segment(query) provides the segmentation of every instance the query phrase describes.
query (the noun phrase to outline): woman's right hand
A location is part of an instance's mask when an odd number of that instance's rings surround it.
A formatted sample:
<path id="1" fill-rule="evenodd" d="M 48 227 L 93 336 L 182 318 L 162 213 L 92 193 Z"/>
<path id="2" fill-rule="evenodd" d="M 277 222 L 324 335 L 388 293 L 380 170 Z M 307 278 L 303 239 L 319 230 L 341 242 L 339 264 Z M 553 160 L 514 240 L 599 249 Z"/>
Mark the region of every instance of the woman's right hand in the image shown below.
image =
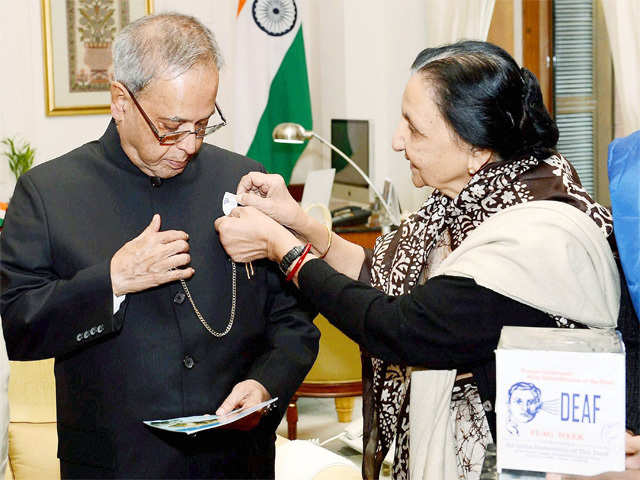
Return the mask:
<path id="1" fill-rule="evenodd" d="M 305 221 L 307 215 L 290 194 L 282 177 L 276 174 L 267 174 L 260 172 L 250 172 L 240 180 L 237 191 L 239 205 L 254 207 L 282 225 L 298 231 Z"/>
<path id="2" fill-rule="evenodd" d="M 281 262 L 282 256 L 294 246 L 300 243 L 289 231 L 261 212 L 251 207 L 236 207 L 226 216 L 222 216 L 215 220 L 214 226 L 219 235 L 220 242 L 229 256 L 236 262 L 247 262 L 264 258 L 277 262 Z"/>

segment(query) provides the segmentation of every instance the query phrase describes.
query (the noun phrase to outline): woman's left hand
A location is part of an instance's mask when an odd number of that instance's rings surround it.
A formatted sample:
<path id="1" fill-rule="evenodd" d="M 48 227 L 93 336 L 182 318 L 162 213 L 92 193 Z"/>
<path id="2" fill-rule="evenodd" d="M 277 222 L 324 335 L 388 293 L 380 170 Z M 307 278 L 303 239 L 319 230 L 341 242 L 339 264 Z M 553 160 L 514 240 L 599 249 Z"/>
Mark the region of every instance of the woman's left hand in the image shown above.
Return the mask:
<path id="1" fill-rule="evenodd" d="M 626 453 L 626 469 L 640 470 L 640 435 L 632 435 L 628 433 L 626 435 L 625 449 Z M 639 477 L 640 479 L 640 472 Z"/>
<path id="2" fill-rule="evenodd" d="M 295 237 L 283 227 L 263 213 L 252 207 L 237 207 L 227 216 L 222 216 L 215 220 L 214 225 L 219 234 L 222 245 L 229 256 L 236 262 L 247 262 L 264 258 L 268 258 L 273 261 L 279 261 L 275 251 L 279 241 L 286 241 L 287 237 L 292 237 L 295 243 Z"/>

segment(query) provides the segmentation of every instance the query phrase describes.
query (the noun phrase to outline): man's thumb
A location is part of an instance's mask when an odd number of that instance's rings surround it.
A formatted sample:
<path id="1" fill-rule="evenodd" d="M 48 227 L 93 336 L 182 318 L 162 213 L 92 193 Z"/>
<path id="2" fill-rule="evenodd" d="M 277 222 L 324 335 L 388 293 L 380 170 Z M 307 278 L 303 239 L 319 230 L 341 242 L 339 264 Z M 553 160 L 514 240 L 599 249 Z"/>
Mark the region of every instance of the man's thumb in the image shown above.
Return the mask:
<path id="1" fill-rule="evenodd" d="M 243 397 L 237 393 L 234 389 L 216 411 L 216 415 L 225 415 L 233 411 L 240 402 Z"/>
<path id="2" fill-rule="evenodd" d="M 150 223 L 145 229 L 143 233 L 146 232 L 157 232 L 160 230 L 161 220 L 160 215 L 155 213 Z"/>

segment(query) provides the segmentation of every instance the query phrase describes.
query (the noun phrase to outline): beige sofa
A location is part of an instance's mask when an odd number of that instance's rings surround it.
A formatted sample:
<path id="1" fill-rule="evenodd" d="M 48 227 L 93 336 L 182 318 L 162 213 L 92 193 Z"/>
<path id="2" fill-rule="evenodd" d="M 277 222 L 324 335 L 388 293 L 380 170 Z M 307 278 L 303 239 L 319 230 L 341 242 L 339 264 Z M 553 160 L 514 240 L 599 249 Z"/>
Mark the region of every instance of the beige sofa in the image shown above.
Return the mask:
<path id="1" fill-rule="evenodd" d="M 60 478 L 57 445 L 55 395 L 55 385 L 53 371 L 53 359 L 32 362 L 10 362 L 11 373 L 9 384 L 10 421 L 9 428 L 9 458 L 4 480 L 51 480 Z M 279 480 L 301 480 L 305 478 L 312 480 L 348 480 L 360 478 L 359 470 L 353 465 L 340 464 L 341 459 L 321 447 L 291 443 L 286 439 L 280 437 L 276 443 L 276 454 L 281 467 L 292 462 L 298 462 L 304 470 L 296 469 L 295 478 L 288 475 L 290 468 L 280 468 Z M 300 459 L 300 452 L 309 457 L 305 459 Z"/>
<path id="2" fill-rule="evenodd" d="M 29 362 L 10 362 L 9 397 L 10 412 L 9 435 L 9 458 L 4 479 L 29 480 L 48 480 L 60 478 L 59 463 L 56 455 L 57 445 L 55 396 L 55 385 L 53 373 L 53 359 Z"/>

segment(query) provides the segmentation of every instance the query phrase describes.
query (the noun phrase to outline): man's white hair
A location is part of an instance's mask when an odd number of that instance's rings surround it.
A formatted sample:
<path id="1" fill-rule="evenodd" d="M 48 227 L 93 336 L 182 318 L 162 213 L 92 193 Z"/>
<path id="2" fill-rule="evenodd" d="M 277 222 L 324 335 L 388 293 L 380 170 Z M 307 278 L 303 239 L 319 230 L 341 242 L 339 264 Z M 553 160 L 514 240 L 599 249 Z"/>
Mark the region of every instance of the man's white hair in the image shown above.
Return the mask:
<path id="1" fill-rule="evenodd" d="M 222 55 L 214 35 L 210 29 L 193 17 L 176 13 L 164 13 L 142 17 L 126 26 L 117 36 L 113 45 L 114 79 L 128 87 L 134 95 L 156 78 L 175 78 L 199 63 L 212 63 L 220 70 L 223 65 Z"/>

